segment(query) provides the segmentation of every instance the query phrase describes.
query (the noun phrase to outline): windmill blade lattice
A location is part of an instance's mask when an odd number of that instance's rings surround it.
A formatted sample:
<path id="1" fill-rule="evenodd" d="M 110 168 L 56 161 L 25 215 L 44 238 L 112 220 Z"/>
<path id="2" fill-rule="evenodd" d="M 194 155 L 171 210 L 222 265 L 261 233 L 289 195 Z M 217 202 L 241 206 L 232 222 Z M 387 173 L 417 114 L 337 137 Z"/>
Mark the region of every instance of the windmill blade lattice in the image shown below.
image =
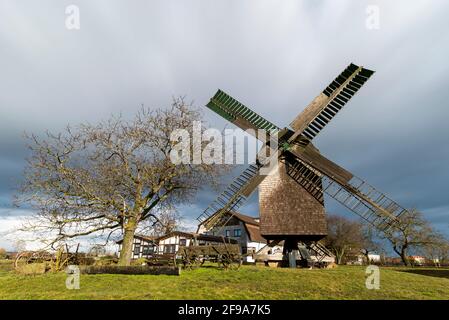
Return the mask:
<path id="1" fill-rule="evenodd" d="M 206 106 L 229 121 L 238 126 L 243 130 L 252 129 L 256 130 L 261 129 L 265 130 L 269 135 L 279 131 L 281 129 L 244 105 L 221 90 L 218 90 Z"/>
<path id="2" fill-rule="evenodd" d="M 201 223 L 203 223 L 206 228 L 211 228 L 218 225 L 223 216 L 232 211 L 236 211 L 242 205 L 257 186 L 265 177 L 259 173 L 261 165 L 256 164 L 252 164 L 239 175 L 206 209 L 197 219 Z"/>
<path id="3" fill-rule="evenodd" d="M 299 141 L 303 145 L 307 145 L 333 118 L 342 108 L 357 92 L 362 86 L 372 75 L 374 71 L 363 68 L 351 63 L 348 67 L 327 86 L 319 96 L 315 98 L 313 102 L 300 113 L 290 125 L 296 131 L 291 139 L 295 140 L 299 137 L 301 137 Z"/>
<path id="4" fill-rule="evenodd" d="M 367 221 L 378 229 L 386 233 L 395 228 L 399 228 L 399 217 L 407 211 L 398 204 L 376 189 L 363 180 L 354 176 L 348 183 L 342 183 L 337 181 L 332 175 L 328 175 L 321 172 L 311 163 L 307 163 L 296 157 L 287 157 L 283 159 L 286 162 L 287 174 L 300 184 L 309 183 L 309 189 L 315 188 L 317 193 L 324 193 L 336 200 L 341 204 Z M 321 184 L 317 184 L 315 180 L 315 176 L 320 176 Z"/>

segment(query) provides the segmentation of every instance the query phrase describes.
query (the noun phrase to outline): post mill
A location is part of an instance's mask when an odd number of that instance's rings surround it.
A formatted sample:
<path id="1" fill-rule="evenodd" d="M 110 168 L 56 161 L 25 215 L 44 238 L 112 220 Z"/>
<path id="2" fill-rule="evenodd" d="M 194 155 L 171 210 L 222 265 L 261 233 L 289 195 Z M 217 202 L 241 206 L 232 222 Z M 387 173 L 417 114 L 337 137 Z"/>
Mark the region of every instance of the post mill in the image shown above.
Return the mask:
<path id="1" fill-rule="evenodd" d="M 324 207 L 324 194 L 334 199 L 382 232 L 389 232 L 396 228 L 400 227 L 399 218 L 406 210 L 394 201 L 368 183 L 325 157 L 313 146 L 312 141 L 373 74 L 373 71 L 351 63 L 291 122 L 289 128 L 282 129 L 254 112 L 224 92 L 219 89 L 206 106 L 247 132 L 255 132 L 256 137 L 264 142 L 264 147 L 259 152 L 256 162 L 252 164 L 221 193 L 197 219 L 201 222 L 206 222 L 210 228 L 226 223 L 222 217 L 229 212 L 236 211 L 259 185 L 260 227 L 262 236 L 272 243 L 284 242 L 284 263 L 294 267 L 297 261 L 307 261 L 307 251 L 319 240 L 326 236 L 326 223 Z M 261 174 L 261 169 L 269 167 L 275 156 L 278 161 L 277 174 L 266 178 L 266 174 Z M 277 137 L 277 146 L 270 145 L 271 137 Z M 267 135 L 257 134 L 263 129 Z M 266 158 L 267 148 L 270 155 Z"/>

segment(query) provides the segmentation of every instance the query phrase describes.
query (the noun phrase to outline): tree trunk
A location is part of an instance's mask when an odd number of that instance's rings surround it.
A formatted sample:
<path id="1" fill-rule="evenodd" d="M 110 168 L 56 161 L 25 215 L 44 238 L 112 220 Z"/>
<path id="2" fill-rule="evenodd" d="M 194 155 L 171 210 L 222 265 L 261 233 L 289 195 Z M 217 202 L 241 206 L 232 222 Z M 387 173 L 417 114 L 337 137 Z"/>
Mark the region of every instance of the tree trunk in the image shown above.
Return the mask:
<path id="1" fill-rule="evenodd" d="M 341 265 L 344 255 L 345 251 L 344 249 L 338 250 L 336 248 L 335 253 L 337 260 L 337 264 L 340 265 Z"/>
<path id="2" fill-rule="evenodd" d="M 340 254 L 338 254 L 336 255 L 337 259 L 337 264 L 340 265 L 342 261 L 342 255 Z"/>
<path id="3" fill-rule="evenodd" d="M 407 256 L 406 250 L 402 250 L 400 255 L 401 259 L 403 262 L 405 266 L 410 266 L 410 262 Z"/>
<path id="4" fill-rule="evenodd" d="M 126 227 L 124 231 L 124 236 L 120 253 L 120 256 L 118 264 L 122 266 L 129 266 L 131 262 L 134 237 L 136 228 L 136 224 L 131 224 Z"/>
<path id="5" fill-rule="evenodd" d="M 366 265 L 370 265 L 370 262 L 369 255 L 368 251 L 365 253 L 364 254 L 366 262 Z"/>

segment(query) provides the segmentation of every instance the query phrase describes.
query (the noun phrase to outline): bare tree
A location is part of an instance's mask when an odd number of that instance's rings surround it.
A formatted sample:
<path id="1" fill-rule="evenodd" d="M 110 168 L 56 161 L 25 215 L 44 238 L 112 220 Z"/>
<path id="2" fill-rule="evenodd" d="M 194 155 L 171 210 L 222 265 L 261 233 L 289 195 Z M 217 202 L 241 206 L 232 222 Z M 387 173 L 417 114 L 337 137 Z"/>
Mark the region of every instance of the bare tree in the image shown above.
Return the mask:
<path id="1" fill-rule="evenodd" d="M 404 265 L 410 266 L 411 264 L 408 258 L 409 250 L 418 250 L 436 243 L 440 240 L 438 235 L 434 231 L 428 223 L 423 217 L 422 213 L 415 209 L 410 209 L 399 217 L 400 221 L 400 228 L 395 228 L 392 232 L 384 234 L 383 238 L 387 239 L 391 244 L 393 249 L 400 257 Z"/>
<path id="2" fill-rule="evenodd" d="M 155 236 L 161 236 L 181 228 L 181 218 L 178 212 L 174 210 L 166 210 L 162 212 L 161 212 L 158 223 L 154 224 L 154 226 L 152 232 Z"/>
<path id="3" fill-rule="evenodd" d="M 24 240 L 22 239 L 16 238 L 15 237 L 13 246 L 15 251 L 18 252 L 25 251 L 26 249 L 26 244 Z"/>
<path id="4" fill-rule="evenodd" d="M 37 212 L 22 229 L 41 234 L 50 246 L 76 237 L 98 235 L 109 238 L 112 232 L 119 231 L 123 232 L 123 242 L 119 264 L 130 265 L 132 242 L 137 228 L 142 222 L 153 218 L 157 219 L 157 213 L 163 208 L 188 202 L 199 188 L 207 184 L 214 184 L 225 166 L 213 164 L 174 164 L 170 159 L 170 152 L 175 149 L 170 137 L 173 129 L 184 129 L 193 134 L 193 121 L 202 121 L 201 113 L 190 104 L 186 104 L 182 98 L 174 99 L 170 108 L 153 110 L 142 108 L 132 120 L 126 121 L 121 117 L 113 117 L 96 125 L 83 124 L 73 129 L 68 127 L 65 132 L 55 135 L 48 132 L 44 138 L 39 138 L 35 135 L 27 136 L 31 153 L 25 172 L 25 181 L 17 198 L 17 204 L 29 203 Z M 207 142 L 202 141 L 199 147 L 203 148 Z"/>
<path id="5" fill-rule="evenodd" d="M 328 215 L 327 219 L 328 229 L 328 234 L 324 241 L 326 245 L 335 255 L 337 260 L 337 264 L 341 264 L 345 256 L 351 253 L 360 252 L 360 246 L 362 242 L 362 226 L 359 222 L 350 220 L 340 216 L 332 215 Z"/>
<path id="6" fill-rule="evenodd" d="M 364 224 L 361 231 L 361 244 L 360 242 L 361 253 L 364 255 L 366 264 L 370 263 L 369 255 L 375 252 L 381 251 L 382 247 L 379 242 L 376 241 L 376 232 L 371 225 L 365 224 Z"/>
<path id="7" fill-rule="evenodd" d="M 182 229 L 182 218 L 178 211 L 174 208 L 169 207 L 158 210 L 157 215 L 151 219 L 142 223 L 138 231 L 141 234 L 146 234 L 158 237 L 164 235 L 173 231 Z"/>
<path id="8" fill-rule="evenodd" d="M 423 255 L 432 260 L 433 263 L 438 266 L 442 264 L 447 264 L 449 261 L 449 241 L 442 235 L 438 235 L 434 242 L 426 245 L 420 250 L 423 254 Z"/>
<path id="9" fill-rule="evenodd" d="M 105 246 L 96 244 L 97 245 L 93 245 L 89 250 L 89 255 L 97 257 L 101 256 L 106 254 L 106 250 Z"/>

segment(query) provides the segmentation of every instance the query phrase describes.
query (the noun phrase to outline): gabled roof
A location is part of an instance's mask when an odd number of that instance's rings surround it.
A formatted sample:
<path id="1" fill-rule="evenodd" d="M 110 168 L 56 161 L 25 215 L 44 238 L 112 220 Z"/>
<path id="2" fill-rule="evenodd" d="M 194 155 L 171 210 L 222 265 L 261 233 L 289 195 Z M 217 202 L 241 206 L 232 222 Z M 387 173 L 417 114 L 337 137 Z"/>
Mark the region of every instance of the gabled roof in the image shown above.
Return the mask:
<path id="1" fill-rule="evenodd" d="M 157 242 L 157 237 L 153 236 L 149 236 L 141 235 L 136 234 L 135 236 L 134 234 L 134 238 L 135 238 L 150 242 Z M 115 243 L 119 244 L 123 242 L 123 239 L 120 240 Z"/>
<path id="2" fill-rule="evenodd" d="M 265 243 L 267 242 L 265 238 L 263 238 L 260 232 L 260 223 L 255 219 L 259 219 L 234 211 L 230 211 L 225 215 L 231 215 L 242 222 L 248 234 L 249 238 L 251 242 L 258 242 Z M 201 223 L 200 225 L 211 219 L 211 217 L 218 213 L 218 210 L 216 213 Z"/>
<path id="3" fill-rule="evenodd" d="M 262 237 L 261 233 L 260 232 L 260 227 L 257 225 L 245 224 L 245 228 L 246 228 L 251 242 L 254 242 L 267 243 L 266 239 Z"/>
<path id="4" fill-rule="evenodd" d="M 239 242 L 234 239 L 219 236 L 215 236 L 211 235 L 201 234 L 190 232 L 177 231 L 173 231 L 160 237 L 156 239 L 158 241 L 166 239 L 175 236 L 180 236 L 191 239 L 196 238 L 194 239 L 201 240 L 211 242 L 224 243 L 222 242 L 229 243 L 237 243 Z"/>
<path id="5" fill-rule="evenodd" d="M 171 231 L 173 232 L 170 232 L 157 238 L 157 242 L 158 241 L 172 237 L 178 235 L 178 236 L 182 236 L 191 239 L 189 238 L 194 238 L 196 234 L 192 232 L 175 231 Z"/>
<path id="6" fill-rule="evenodd" d="M 211 242 L 224 243 L 222 242 L 229 243 L 239 243 L 234 239 L 218 236 L 209 235 L 190 232 L 177 231 L 173 231 L 159 237 L 139 235 L 135 235 L 134 238 L 141 239 L 147 241 L 152 242 L 156 244 L 161 240 L 169 238 L 175 236 L 181 236 L 190 239 L 194 238 L 200 240 Z M 123 238 L 115 243 L 120 244 L 123 242 Z"/>
<path id="7" fill-rule="evenodd" d="M 247 215 L 245 215 L 236 211 L 230 211 L 225 214 L 227 215 L 231 215 L 244 223 L 248 224 L 255 225 L 259 226 L 259 222 L 255 219 L 258 219 Z M 208 218 L 199 224 L 201 225 L 208 221 L 210 219 L 217 214 L 218 214 L 218 211 L 216 212 Z"/>
<path id="8" fill-rule="evenodd" d="M 256 218 L 246 215 L 243 214 L 235 211 L 232 211 L 232 214 L 238 219 L 247 224 L 255 225 L 259 226 L 259 222 L 256 219 Z"/>

